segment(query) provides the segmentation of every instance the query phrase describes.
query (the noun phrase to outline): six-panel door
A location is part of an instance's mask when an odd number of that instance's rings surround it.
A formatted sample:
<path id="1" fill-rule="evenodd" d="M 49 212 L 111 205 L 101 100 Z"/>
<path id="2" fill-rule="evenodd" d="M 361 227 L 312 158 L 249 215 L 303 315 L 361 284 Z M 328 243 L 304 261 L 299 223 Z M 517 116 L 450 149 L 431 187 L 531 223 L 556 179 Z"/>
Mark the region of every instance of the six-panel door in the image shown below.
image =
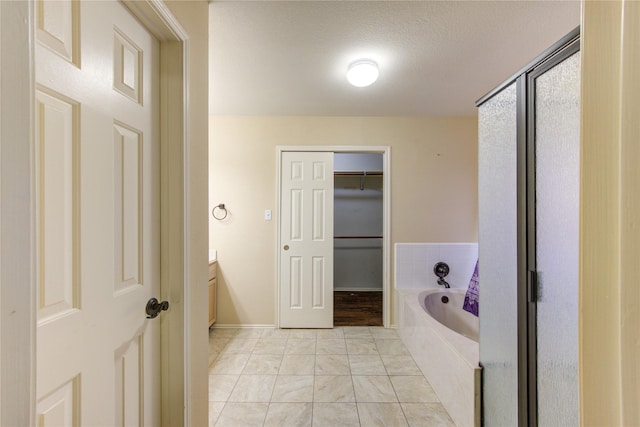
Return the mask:
<path id="1" fill-rule="evenodd" d="M 287 328 L 333 328 L 333 152 L 283 152 L 281 162 L 281 178 L 280 295 L 280 326 Z"/>
<path id="2" fill-rule="evenodd" d="M 36 152 L 38 312 L 37 343 L 37 422 L 39 426 L 116 425 L 160 425 L 160 402 L 159 321 L 146 319 L 144 306 L 150 297 L 159 295 L 159 43 L 120 2 L 36 1 Z"/>

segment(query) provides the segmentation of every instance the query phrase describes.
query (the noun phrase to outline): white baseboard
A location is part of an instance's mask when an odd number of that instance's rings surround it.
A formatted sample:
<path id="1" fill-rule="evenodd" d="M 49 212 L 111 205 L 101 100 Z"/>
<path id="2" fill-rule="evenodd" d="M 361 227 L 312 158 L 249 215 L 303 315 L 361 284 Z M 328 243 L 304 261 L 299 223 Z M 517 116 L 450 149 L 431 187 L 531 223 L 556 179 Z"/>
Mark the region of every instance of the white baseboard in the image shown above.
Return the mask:
<path id="1" fill-rule="evenodd" d="M 231 328 L 238 329 L 271 329 L 278 328 L 274 325 L 264 324 L 222 324 L 218 325 L 218 324 L 211 325 L 211 329 L 233 329 Z M 390 329 L 396 329 L 396 325 L 390 325 L 385 328 Z M 335 327 L 338 328 L 340 327 Z"/>
<path id="2" fill-rule="evenodd" d="M 213 329 L 228 329 L 232 328 L 241 329 L 272 329 L 278 327 L 273 324 L 219 324 L 215 323 L 210 327 Z"/>

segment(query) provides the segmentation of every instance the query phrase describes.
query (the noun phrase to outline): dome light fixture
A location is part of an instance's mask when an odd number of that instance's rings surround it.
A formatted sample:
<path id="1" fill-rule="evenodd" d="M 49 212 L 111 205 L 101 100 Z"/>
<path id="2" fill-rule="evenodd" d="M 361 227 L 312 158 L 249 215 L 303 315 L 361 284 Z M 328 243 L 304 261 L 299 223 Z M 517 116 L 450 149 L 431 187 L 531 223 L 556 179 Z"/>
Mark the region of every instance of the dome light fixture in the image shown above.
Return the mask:
<path id="1" fill-rule="evenodd" d="M 360 59 L 351 63 L 348 68 L 347 75 L 347 79 L 353 86 L 360 87 L 365 87 L 374 83 L 377 79 L 379 75 L 378 66 L 376 62 L 370 59 Z"/>

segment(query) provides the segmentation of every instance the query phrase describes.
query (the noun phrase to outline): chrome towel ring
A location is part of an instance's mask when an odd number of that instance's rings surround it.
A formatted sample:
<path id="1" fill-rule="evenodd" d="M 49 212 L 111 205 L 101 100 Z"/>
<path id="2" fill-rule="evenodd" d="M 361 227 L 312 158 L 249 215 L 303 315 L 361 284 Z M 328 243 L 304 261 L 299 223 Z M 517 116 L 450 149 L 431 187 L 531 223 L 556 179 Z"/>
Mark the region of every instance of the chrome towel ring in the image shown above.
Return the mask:
<path id="1" fill-rule="evenodd" d="M 211 212 L 213 217 L 217 220 L 223 220 L 227 217 L 228 213 L 225 207 L 225 203 L 223 203 L 216 206 L 214 206 Z M 221 211 L 216 215 L 217 210 Z"/>

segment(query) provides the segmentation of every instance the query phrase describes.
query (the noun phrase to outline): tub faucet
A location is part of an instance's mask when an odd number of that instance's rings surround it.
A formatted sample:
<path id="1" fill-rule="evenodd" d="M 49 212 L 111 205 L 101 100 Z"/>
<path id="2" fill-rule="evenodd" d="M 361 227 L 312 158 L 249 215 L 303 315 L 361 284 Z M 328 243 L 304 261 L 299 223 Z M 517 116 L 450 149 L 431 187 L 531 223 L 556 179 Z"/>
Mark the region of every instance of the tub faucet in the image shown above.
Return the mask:
<path id="1" fill-rule="evenodd" d="M 445 278 L 441 278 L 437 280 L 438 285 L 444 286 L 446 288 L 450 288 L 450 286 L 448 282 L 443 279 Z"/>
<path id="2" fill-rule="evenodd" d="M 446 288 L 450 288 L 450 286 L 448 282 L 444 280 L 444 277 L 448 275 L 449 273 L 449 266 L 444 262 L 440 262 L 436 263 L 433 270 L 435 275 L 438 277 L 437 284 Z"/>

